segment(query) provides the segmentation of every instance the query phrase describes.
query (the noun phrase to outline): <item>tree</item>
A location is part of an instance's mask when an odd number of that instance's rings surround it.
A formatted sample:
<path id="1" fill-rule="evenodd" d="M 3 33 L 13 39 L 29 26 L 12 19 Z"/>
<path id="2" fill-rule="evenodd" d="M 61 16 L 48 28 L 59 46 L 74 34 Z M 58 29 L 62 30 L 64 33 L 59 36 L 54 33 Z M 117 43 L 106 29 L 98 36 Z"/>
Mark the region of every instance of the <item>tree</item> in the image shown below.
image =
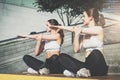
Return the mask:
<path id="1" fill-rule="evenodd" d="M 96 8 L 100 10 L 102 9 L 102 6 L 104 2 L 104 0 L 36 0 L 35 4 L 34 5 L 38 7 L 38 11 L 43 12 L 49 12 L 54 13 L 52 12 L 57 12 L 57 14 L 58 14 L 60 18 L 63 23 L 63 25 L 69 25 L 67 26 L 74 25 L 80 24 L 81 15 L 83 11 L 83 10 L 91 8 Z M 66 22 L 68 23 L 65 23 Z"/>

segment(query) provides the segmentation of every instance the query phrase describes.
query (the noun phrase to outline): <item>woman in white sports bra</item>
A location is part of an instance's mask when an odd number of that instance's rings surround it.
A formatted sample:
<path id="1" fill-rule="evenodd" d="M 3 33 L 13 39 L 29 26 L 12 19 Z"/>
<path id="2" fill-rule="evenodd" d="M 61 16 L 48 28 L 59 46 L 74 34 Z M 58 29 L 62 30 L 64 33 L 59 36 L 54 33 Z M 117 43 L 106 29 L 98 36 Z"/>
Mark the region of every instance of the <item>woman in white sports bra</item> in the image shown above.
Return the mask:
<path id="1" fill-rule="evenodd" d="M 46 25 L 47 31 L 49 33 L 45 34 L 43 32 L 43 34 L 27 35 L 19 35 L 19 37 L 29 38 L 37 40 L 36 41 L 36 45 L 34 53 L 36 57 L 37 56 L 43 51 L 46 51 L 46 62 L 43 62 L 29 55 L 25 55 L 23 58 L 24 62 L 31 68 L 28 68 L 28 72 L 30 73 L 43 74 L 49 74 L 49 73 L 53 74 L 57 74 L 57 73 L 59 74 L 63 72 L 63 68 L 62 67 L 57 60 L 57 59 L 60 54 L 60 49 L 63 42 L 64 34 L 63 35 L 63 30 L 62 30 L 55 28 L 51 28 L 48 26 L 52 25 L 56 25 L 56 26 L 60 24 L 56 21 L 58 20 L 53 19 L 49 19 L 51 20 L 48 20 Z"/>
<path id="2" fill-rule="evenodd" d="M 62 65 L 64 65 L 64 67 L 68 70 L 66 71 L 65 69 L 64 74 L 64 75 L 69 76 L 76 76 L 74 75 L 86 77 L 93 76 L 102 76 L 107 75 L 108 67 L 106 64 L 105 60 L 103 56 L 103 40 L 104 34 L 102 26 L 98 26 L 99 18 L 99 14 L 97 9 L 93 8 L 89 9 L 88 9 L 83 12 L 83 18 L 82 16 L 84 27 L 80 27 L 74 26 L 72 27 L 58 26 L 51 25 L 51 27 L 55 27 L 60 29 L 64 29 L 75 33 L 74 38 L 73 47 L 74 45 L 74 51 L 75 53 L 80 51 L 83 47 L 85 50 L 85 58 L 86 56 L 85 62 L 82 62 L 77 60 L 66 54 L 62 54 L 59 56 L 60 58 L 59 60 Z M 68 74 L 70 75 L 67 75 Z"/>

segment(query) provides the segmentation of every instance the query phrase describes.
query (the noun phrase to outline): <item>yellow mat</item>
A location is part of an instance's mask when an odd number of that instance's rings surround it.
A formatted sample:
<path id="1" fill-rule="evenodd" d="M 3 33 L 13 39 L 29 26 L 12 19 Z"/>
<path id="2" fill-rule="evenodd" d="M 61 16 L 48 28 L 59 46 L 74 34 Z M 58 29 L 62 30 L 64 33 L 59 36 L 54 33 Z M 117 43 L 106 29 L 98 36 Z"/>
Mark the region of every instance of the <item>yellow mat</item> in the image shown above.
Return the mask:
<path id="1" fill-rule="evenodd" d="M 18 75 L 12 74 L 0 74 L 0 80 L 96 80 L 98 79 L 94 79 L 80 78 L 76 78 L 64 77 L 60 77 L 46 76 L 41 76 L 40 74 L 40 76 L 26 75 L 20 75 L 16 74 Z"/>

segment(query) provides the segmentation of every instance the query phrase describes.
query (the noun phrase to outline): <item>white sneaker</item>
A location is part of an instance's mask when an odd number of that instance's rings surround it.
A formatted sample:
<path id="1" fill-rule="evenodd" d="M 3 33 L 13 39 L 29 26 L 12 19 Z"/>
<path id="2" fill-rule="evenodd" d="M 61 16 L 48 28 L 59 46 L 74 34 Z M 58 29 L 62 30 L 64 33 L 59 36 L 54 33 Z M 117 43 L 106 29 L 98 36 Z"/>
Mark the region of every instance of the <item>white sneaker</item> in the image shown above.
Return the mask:
<path id="1" fill-rule="evenodd" d="M 45 68 L 43 68 L 39 70 L 39 73 L 42 75 L 46 75 L 50 73 L 49 69 Z"/>
<path id="2" fill-rule="evenodd" d="M 67 76 L 68 77 L 75 77 L 75 74 L 72 72 L 68 70 L 64 70 L 63 75 Z"/>
<path id="3" fill-rule="evenodd" d="M 39 73 L 35 70 L 31 68 L 29 68 L 28 67 L 27 72 L 33 74 L 37 74 Z"/>
<path id="4" fill-rule="evenodd" d="M 90 71 L 88 69 L 84 68 L 81 69 L 77 71 L 77 76 L 80 77 L 87 77 L 91 76 Z"/>

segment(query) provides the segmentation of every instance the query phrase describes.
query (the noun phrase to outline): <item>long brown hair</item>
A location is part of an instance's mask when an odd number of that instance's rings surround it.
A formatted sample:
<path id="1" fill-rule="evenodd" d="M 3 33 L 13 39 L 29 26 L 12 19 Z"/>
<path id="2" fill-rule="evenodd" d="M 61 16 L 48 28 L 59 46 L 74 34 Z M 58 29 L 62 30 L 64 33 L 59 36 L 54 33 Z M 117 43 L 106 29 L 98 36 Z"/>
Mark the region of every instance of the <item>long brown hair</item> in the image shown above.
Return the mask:
<path id="1" fill-rule="evenodd" d="M 48 21 L 51 25 L 55 25 L 56 26 L 60 25 L 56 19 L 49 19 Z M 62 39 L 61 45 L 62 44 L 63 44 L 64 39 L 63 41 L 64 35 L 63 30 L 61 28 L 58 32 L 60 35 Z"/>
<path id="2" fill-rule="evenodd" d="M 87 14 L 90 18 L 92 15 L 95 21 L 95 23 L 98 23 L 99 19 L 99 13 L 97 9 L 93 8 L 85 10 Z"/>
<path id="3" fill-rule="evenodd" d="M 98 9 L 92 8 L 89 9 L 87 9 L 85 10 L 89 17 L 93 16 L 94 19 L 97 26 L 102 26 L 102 28 L 105 24 L 105 20 L 103 15 L 101 13 L 100 15 Z"/>
<path id="4" fill-rule="evenodd" d="M 105 19 L 103 15 L 104 14 L 99 14 L 99 19 L 98 26 L 100 26 L 104 27 L 105 23 Z"/>

